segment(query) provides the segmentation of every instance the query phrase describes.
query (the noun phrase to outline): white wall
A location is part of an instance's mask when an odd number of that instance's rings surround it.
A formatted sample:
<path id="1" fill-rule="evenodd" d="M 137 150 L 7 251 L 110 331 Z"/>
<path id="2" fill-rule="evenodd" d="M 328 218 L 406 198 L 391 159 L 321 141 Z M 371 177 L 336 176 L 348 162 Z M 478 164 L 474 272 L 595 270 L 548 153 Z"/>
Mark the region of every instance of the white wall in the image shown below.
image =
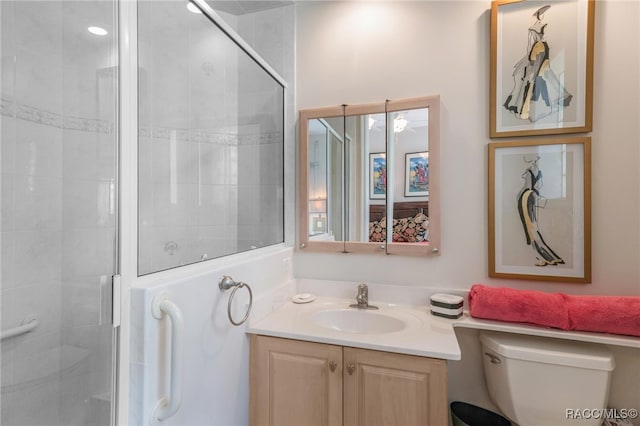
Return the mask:
<path id="1" fill-rule="evenodd" d="M 253 307 L 250 320 L 262 317 L 291 296 L 294 288 L 290 270 L 291 248 L 271 247 L 252 255 L 242 254 L 218 260 L 205 272 L 187 274 L 176 270 L 173 279 L 158 279 L 144 286 L 132 289 L 130 409 L 128 425 L 160 424 L 152 421 L 154 409 L 158 400 L 169 393 L 170 375 L 170 351 L 171 327 L 168 319 L 157 320 L 152 316 L 151 306 L 155 297 L 165 294 L 182 311 L 183 319 L 183 396 L 182 403 L 176 414 L 161 424 L 166 425 L 194 426 L 201 425 L 248 425 L 249 403 L 249 348 L 246 324 L 236 327 L 231 324 L 227 315 L 227 306 L 231 290 L 223 292 L 217 286 L 222 275 L 230 275 L 236 280 L 248 283 L 253 291 Z M 232 314 L 237 322 L 243 317 L 248 299 L 248 292 L 241 288 L 233 299 Z M 186 266 L 191 273 L 199 265 Z"/>
<path id="2" fill-rule="evenodd" d="M 581 294 L 640 295 L 640 97 L 640 3 L 635 1 L 597 1 L 595 27 L 594 112 L 592 139 L 592 283 L 584 285 L 529 281 L 490 279 L 488 275 L 487 185 L 488 163 L 490 12 L 490 1 L 397 1 L 392 4 L 385 2 L 302 2 L 297 5 L 297 107 L 304 108 L 369 102 L 425 95 L 439 94 L 441 101 L 441 122 L 442 254 L 438 257 L 421 258 L 346 254 L 320 254 L 296 252 L 294 262 L 296 277 L 466 290 L 476 281 L 499 286 Z M 481 354 L 476 332 L 457 332 L 462 350 L 462 361 L 449 363 L 449 397 L 494 409 L 485 390 Z M 637 368 L 638 349 L 612 347 L 617 365 L 612 381 L 609 404 L 617 408 L 640 407 L 640 373 Z"/>
<path id="3" fill-rule="evenodd" d="M 438 257 L 421 258 L 343 254 L 318 254 L 295 252 L 295 275 L 301 277 L 464 289 L 477 282 L 520 288 L 594 294 L 640 294 L 640 173 L 637 165 L 640 160 L 639 79 L 640 3 L 632 1 L 598 1 L 596 6 L 595 47 L 594 120 L 592 138 L 592 283 L 587 285 L 492 279 L 488 278 L 487 160 L 489 97 L 490 1 L 431 1 L 397 2 L 303 2 L 297 5 L 297 108 L 360 103 L 425 95 L 440 94 L 441 120 L 442 254 Z"/>

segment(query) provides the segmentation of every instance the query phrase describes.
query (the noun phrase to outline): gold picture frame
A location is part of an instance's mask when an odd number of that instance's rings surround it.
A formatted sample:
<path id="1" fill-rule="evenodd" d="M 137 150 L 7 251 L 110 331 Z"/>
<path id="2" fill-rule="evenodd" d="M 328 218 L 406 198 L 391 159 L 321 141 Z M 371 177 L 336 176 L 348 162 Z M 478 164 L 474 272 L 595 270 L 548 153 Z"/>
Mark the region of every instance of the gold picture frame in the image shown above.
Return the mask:
<path id="1" fill-rule="evenodd" d="M 521 136 L 562 134 L 588 132 L 592 131 L 594 24 L 595 0 L 570 0 L 559 2 L 532 0 L 493 0 L 491 9 L 490 138 Z"/>
<path id="2" fill-rule="evenodd" d="M 528 140 L 494 143 L 489 143 L 489 277 L 582 283 L 591 283 L 591 140 L 587 137 L 571 137 Z"/>

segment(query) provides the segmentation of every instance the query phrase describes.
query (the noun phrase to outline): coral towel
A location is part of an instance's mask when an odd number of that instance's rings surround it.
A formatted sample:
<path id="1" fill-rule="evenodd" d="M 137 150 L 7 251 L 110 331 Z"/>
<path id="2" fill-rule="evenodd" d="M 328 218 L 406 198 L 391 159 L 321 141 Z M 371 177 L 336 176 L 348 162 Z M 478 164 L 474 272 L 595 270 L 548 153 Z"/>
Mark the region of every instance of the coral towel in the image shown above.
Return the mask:
<path id="1" fill-rule="evenodd" d="M 587 296 L 565 295 L 571 324 L 571 330 L 600 332 L 636 336 L 640 336 L 640 297 L 622 296 Z"/>
<path id="2" fill-rule="evenodd" d="M 640 297 L 626 296 L 587 296 L 569 295 L 562 293 L 548 293 L 537 291 L 491 287 L 480 284 L 474 284 L 469 293 L 469 310 L 472 317 L 545 326 L 567 330 L 598 332 L 636 336 L 640 336 Z"/>
<path id="3" fill-rule="evenodd" d="M 479 284 L 474 284 L 471 289 L 468 296 L 470 313 L 473 317 L 546 326 L 566 330 L 570 328 L 569 313 L 562 294 L 557 293 L 553 294 L 534 291 L 492 287 Z"/>

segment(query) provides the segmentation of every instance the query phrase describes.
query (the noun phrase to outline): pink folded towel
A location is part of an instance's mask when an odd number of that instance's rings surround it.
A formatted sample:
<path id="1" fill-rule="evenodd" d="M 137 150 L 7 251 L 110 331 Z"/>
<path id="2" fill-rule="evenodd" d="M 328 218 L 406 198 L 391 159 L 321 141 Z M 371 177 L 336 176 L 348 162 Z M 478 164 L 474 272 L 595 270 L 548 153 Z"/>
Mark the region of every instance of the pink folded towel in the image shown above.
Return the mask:
<path id="1" fill-rule="evenodd" d="M 469 293 L 469 310 L 472 317 L 545 326 L 567 330 L 598 332 L 636 336 L 640 336 L 640 297 L 628 296 L 587 296 L 569 295 L 562 293 L 547 293 L 538 291 L 491 287 L 480 284 L 474 284 Z"/>

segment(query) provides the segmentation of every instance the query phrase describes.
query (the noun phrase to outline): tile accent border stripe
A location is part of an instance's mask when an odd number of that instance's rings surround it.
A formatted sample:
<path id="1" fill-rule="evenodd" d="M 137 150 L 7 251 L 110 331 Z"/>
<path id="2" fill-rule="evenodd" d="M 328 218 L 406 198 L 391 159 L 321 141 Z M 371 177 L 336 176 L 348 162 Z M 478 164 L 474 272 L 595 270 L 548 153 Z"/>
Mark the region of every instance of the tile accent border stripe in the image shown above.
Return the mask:
<path id="1" fill-rule="evenodd" d="M 114 124 L 112 121 L 90 118 L 66 116 L 31 106 L 18 103 L 4 99 L 0 99 L 0 115 L 19 119 L 43 125 L 70 130 L 77 130 L 98 133 L 112 134 L 114 130 Z"/>
<path id="2" fill-rule="evenodd" d="M 163 127 L 140 127 L 138 136 L 157 139 L 170 139 L 171 134 L 175 132 L 176 140 L 197 143 L 209 143 L 219 145 L 238 146 L 267 145 L 281 143 L 283 139 L 283 132 L 239 134 L 235 131 L 224 132 L 199 129 L 175 129 Z M 112 134 L 115 130 L 113 121 L 89 118 L 65 116 L 38 108 L 13 102 L 5 99 L 0 99 L 0 115 L 19 119 L 43 125 L 69 130 L 85 131 L 95 133 Z"/>

